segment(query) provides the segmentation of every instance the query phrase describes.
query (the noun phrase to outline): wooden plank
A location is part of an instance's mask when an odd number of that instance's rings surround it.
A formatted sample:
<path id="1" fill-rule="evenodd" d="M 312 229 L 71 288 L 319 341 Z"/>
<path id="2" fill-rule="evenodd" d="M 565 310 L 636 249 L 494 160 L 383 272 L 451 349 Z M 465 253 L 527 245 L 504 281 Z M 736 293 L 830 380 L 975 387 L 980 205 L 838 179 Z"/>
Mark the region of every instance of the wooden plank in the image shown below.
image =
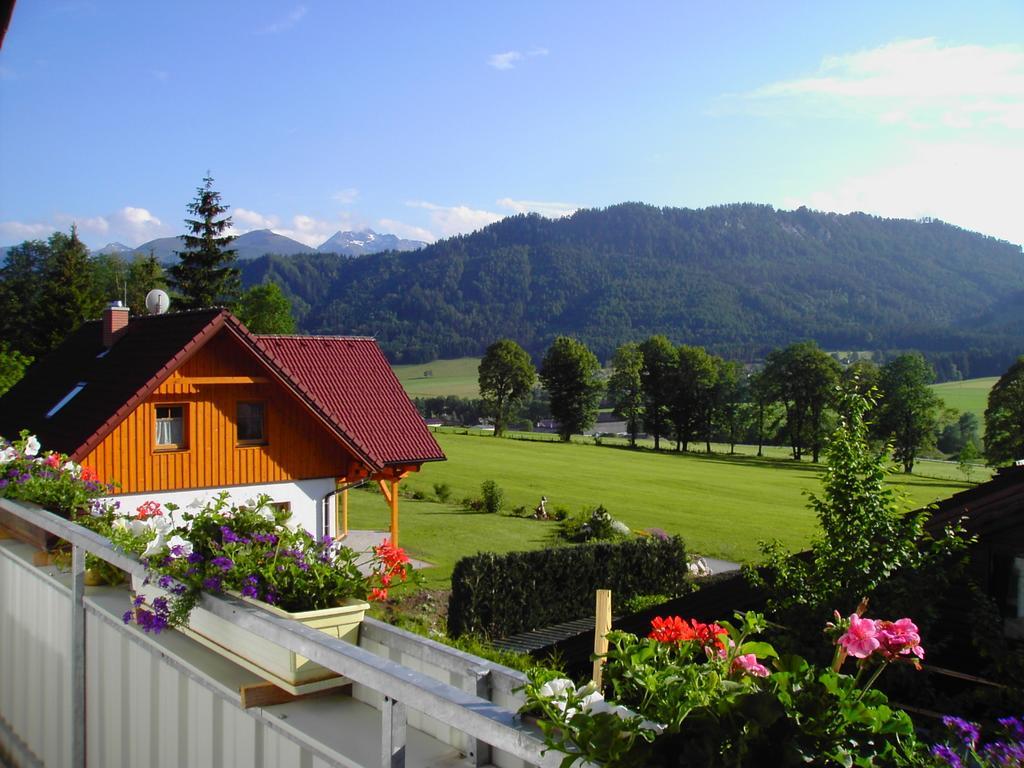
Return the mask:
<path id="1" fill-rule="evenodd" d="M 606 589 L 599 589 L 596 593 L 596 605 L 594 641 L 594 655 L 601 656 L 607 654 L 608 646 L 607 633 L 611 630 L 612 618 L 611 591 Z M 601 689 L 604 658 L 596 658 L 593 663 L 593 680 L 599 691 Z"/>
<path id="2" fill-rule="evenodd" d="M 287 703 L 309 698 L 340 693 L 351 696 L 352 684 L 296 695 L 282 689 L 268 682 L 254 684 L 241 686 L 239 691 L 241 707 L 245 709 L 253 707 L 264 707 Z"/>
<path id="3" fill-rule="evenodd" d="M 264 384 L 269 383 L 270 379 L 264 376 L 189 376 L 191 377 L 181 377 L 180 382 L 186 385 L 241 385 Z"/>

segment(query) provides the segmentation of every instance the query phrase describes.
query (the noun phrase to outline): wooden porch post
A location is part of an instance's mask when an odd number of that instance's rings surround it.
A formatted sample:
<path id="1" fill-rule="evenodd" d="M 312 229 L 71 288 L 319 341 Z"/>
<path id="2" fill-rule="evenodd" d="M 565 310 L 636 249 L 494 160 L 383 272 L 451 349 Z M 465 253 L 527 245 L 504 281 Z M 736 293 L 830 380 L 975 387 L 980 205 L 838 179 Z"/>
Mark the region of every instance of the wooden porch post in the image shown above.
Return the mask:
<path id="1" fill-rule="evenodd" d="M 391 510 L 391 542 L 393 546 L 398 546 L 399 538 L 399 496 L 398 489 L 400 480 L 391 480 L 390 506 Z"/>

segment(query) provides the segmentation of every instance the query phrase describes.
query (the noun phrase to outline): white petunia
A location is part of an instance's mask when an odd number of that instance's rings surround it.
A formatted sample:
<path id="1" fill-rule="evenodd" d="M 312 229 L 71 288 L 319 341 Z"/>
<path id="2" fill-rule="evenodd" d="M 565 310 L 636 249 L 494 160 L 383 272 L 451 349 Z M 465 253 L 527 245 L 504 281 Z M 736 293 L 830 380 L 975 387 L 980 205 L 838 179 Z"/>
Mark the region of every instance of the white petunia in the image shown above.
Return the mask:
<path id="1" fill-rule="evenodd" d="M 164 537 L 158 533 L 154 539 L 150 541 L 146 549 L 142 554 L 142 557 L 147 558 L 152 557 L 161 553 L 167 548 L 167 543 Z"/>
<path id="2" fill-rule="evenodd" d="M 193 553 L 193 543 L 179 535 L 174 535 L 167 541 L 167 545 L 171 551 L 171 557 L 186 557 Z M 175 555 L 174 550 L 180 547 L 179 554 Z"/>
<path id="3" fill-rule="evenodd" d="M 9 446 L 0 452 L 0 466 L 18 458 L 18 452 L 13 446 Z"/>
<path id="4" fill-rule="evenodd" d="M 75 477 L 79 477 L 81 473 L 81 466 L 72 461 L 67 461 L 62 467 L 63 471 L 68 473 Z"/>
<path id="5" fill-rule="evenodd" d="M 25 456 L 36 456 L 41 448 L 41 444 L 34 434 L 27 438 L 24 449 Z"/>
<path id="6" fill-rule="evenodd" d="M 169 515 L 154 515 L 146 520 L 148 527 L 161 535 L 167 536 L 174 527 L 174 523 Z"/>

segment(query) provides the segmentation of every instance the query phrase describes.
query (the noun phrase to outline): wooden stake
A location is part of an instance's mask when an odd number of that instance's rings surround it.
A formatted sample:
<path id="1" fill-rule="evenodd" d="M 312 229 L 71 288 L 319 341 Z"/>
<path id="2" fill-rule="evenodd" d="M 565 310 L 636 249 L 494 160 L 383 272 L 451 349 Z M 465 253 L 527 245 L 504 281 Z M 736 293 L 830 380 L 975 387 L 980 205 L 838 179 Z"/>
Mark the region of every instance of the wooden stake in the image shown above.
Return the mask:
<path id="1" fill-rule="evenodd" d="M 611 590 L 603 589 L 596 592 L 595 636 L 594 645 L 594 652 L 598 655 L 603 655 L 607 653 L 608 647 L 607 633 L 611 630 L 612 620 L 612 613 Z M 605 660 L 601 658 L 594 661 L 593 668 L 593 681 L 599 690 L 601 690 L 603 666 Z"/>

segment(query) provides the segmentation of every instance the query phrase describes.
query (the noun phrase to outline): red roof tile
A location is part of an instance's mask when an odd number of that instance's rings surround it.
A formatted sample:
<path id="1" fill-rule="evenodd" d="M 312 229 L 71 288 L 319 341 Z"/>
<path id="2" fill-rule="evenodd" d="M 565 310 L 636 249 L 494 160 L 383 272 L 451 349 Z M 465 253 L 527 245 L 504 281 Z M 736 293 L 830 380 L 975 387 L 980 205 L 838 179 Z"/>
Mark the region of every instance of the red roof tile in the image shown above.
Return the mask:
<path id="1" fill-rule="evenodd" d="M 391 369 L 375 341 L 369 338 L 344 337 L 260 336 L 257 342 L 292 380 L 300 384 L 311 399 L 372 461 L 380 466 L 443 460 L 445 456 Z"/>

